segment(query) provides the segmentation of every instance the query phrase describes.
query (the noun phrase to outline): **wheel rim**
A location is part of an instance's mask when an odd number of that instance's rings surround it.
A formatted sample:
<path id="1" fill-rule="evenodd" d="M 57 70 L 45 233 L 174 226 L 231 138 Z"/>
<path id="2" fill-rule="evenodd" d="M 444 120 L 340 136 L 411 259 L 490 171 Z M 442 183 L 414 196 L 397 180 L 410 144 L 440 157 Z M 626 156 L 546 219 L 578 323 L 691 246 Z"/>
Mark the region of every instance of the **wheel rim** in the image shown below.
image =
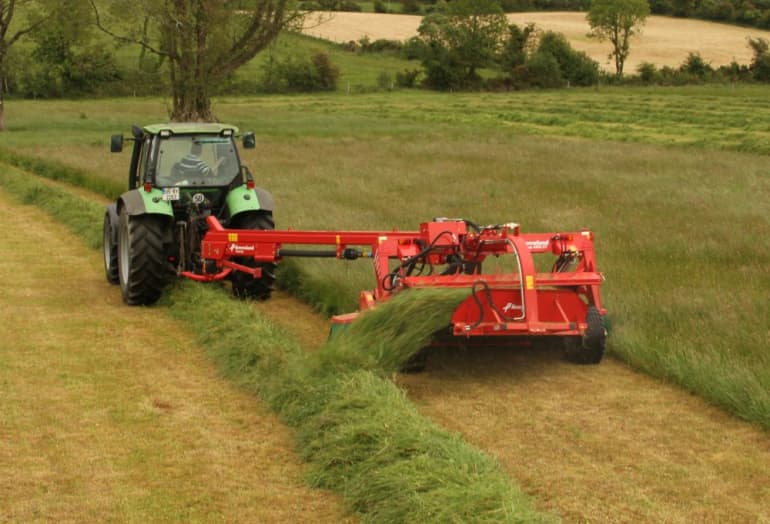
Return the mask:
<path id="1" fill-rule="evenodd" d="M 112 269 L 111 266 L 111 253 L 113 248 L 112 243 L 111 233 L 111 229 L 108 217 L 105 217 L 105 221 L 103 231 L 103 249 L 104 263 L 105 267 L 108 271 Z"/>
<path id="2" fill-rule="evenodd" d="M 128 281 L 130 260 L 128 232 L 129 232 L 128 223 L 129 217 L 124 215 L 120 223 L 120 227 L 118 244 L 119 268 L 120 281 L 123 286 Z"/>

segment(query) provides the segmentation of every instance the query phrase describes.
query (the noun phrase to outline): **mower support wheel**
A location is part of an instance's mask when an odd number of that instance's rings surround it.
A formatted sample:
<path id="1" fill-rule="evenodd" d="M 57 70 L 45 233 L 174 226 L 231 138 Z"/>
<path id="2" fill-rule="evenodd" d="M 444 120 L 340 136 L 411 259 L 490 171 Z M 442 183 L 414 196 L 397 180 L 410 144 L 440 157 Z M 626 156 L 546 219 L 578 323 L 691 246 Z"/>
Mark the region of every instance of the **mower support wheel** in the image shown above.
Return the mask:
<path id="1" fill-rule="evenodd" d="M 586 317 L 587 329 L 582 337 L 567 337 L 564 339 L 565 349 L 565 355 L 568 361 L 580 364 L 597 364 L 602 360 L 605 350 L 607 333 L 605 328 L 603 319 L 598 309 L 594 306 L 589 306 L 587 312 Z"/>
<path id="2" fill-rule="evenodd" d="M 259 263 L 248 257 L 234 257 L 232 261 L 250 267 L 260 267 L 262 271 L 262 278 L 256 279 L 246 273 L 235 271 L 230 276 L 233 294 L 240 298 L 250 298 L 260 300 L 266 300 L 271 296 L 275 279 L 275 271 L 276 265 L 272 263 Z M 274 230 L 274 223 L 272 213 L 267 211 L 243 213 L 234 217 L 230 227 L 234 229 Z"/>
<path id="3" fill-rule="evenodd" d="M 170 274 L 164 250 L 163 238 L 166 225 L 162 217 L 151 215 L 129 215 L 124 206 L 119 214 L 118 246 L 118 267 L 119 281 L 124 302 L 129 305 L 151 305 L 159 299 Z"/>
<path id="4" fill-rule="evenodd" d="M 110 212 L 106 211 L 104 216 L 103 231 L 103 252 L 105 276 L 107 281 L 112 284 L 119 284 L 118 265 L 118 244 L 112 233 L 113 226 L 111 221 Z M 114 225 L 117 229 L 117 224 Z"/>

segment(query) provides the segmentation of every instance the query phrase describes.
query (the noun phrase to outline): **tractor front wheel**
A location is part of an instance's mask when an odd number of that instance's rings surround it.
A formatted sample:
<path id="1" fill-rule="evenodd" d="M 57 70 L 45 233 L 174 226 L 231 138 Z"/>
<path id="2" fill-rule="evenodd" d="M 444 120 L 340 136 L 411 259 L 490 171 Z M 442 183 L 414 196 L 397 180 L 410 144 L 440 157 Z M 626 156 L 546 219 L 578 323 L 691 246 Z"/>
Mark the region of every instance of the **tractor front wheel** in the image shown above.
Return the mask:
<path id="1" fill-rule="evenodd" d="M 580 364 L 597 364 L 602 360 L 605 350 L 607 333 L 605 328 L 603 319 L 598 309 L 594 306 L 589 306 L 587 312 L 586 317 L 587 329 L 582 337 L 567 337 L 564 339 L 565 349 L 565 356 L 569 361 Z"/>
<path id="2" fill-rule="evenodd" d="M 275 280 L 275 263 L 259 263 L 249 257 L 234 257 L 232 261 L 250 267 L 259 267 L 263 270 L 261 278 L 254 278 L 245 272 L 234 271 L 230 276 L 233 294 L 241 298 L 249 298 L 263 300 L 270 298 Z M 274 223 L 272 213 L 265 211 L 249 212 L 235 216 L 230 224 L 233 229 L 274 230 Z"/>
<path id="3" fill-rule="evenodd" d="M 130 216 L 124 206 L 120 211 L 117 249 L 119 282 L 124 302 L 129 305 L 151 305 L 160 298 L 162 290 L 166 283 L 169 273 L 163 246 L 164 231 L 166 226 L 162 217 L 151 215 L 142 215 Z"/>

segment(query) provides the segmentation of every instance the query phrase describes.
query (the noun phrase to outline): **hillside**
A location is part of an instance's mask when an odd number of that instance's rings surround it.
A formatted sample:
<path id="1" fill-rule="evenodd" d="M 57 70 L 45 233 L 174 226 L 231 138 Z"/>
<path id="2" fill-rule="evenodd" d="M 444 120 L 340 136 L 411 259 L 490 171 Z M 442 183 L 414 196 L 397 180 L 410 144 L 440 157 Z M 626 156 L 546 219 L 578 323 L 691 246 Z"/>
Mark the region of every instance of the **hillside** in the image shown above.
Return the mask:
<path id="1" fill-rule="evenodd" d="M 626 64 L 626 70 L 633 71 L 641 62 L 651 62 L 659 66 L 679 66 L 690 52 L 697 52 L 713 66 L 728 64 L 733 60 L 743 64 L 750 62 L 752 54 L 747 45 L 747 37 L 762 37 L 770 40 L 770 32 L 697 20 L 650 16 L 640 36 L 632 41 L 631 53 Z M 421 18 L 417 16 L 365 13 L 336 12 L 332 13 L 321 13 L 306 23 L 306 34 L 338 42 L 357 40 L 366 35 L 371 39 L 389 39 L 404 40 L 416 34 Z M 533 12 L 508 14 L 508 19 L 513 23 L 523 25 L 531 22 L 543 29 L 563 33 L 575 48 L 586 52 L 606 70 L 612 70 L 613 66 L 608 57 L 611 45 L 588 38 L 589 26 L 585 19 L 585 13 L 573 12 Z"/>

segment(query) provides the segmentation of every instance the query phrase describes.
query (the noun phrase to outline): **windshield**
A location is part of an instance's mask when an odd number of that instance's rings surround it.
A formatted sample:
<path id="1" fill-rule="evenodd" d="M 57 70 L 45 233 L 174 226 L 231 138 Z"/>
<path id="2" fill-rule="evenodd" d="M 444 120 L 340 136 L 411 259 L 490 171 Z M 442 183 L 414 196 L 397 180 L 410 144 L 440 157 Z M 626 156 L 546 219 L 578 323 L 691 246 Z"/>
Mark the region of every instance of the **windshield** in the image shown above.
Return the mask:
<path id="1" fill-rule="evenodd" d="M 221 186 L 229 184 L 239 172 L 239 167 L 234 145 L 230 137 L 210 136 L 200 136 L 182 135 L 160 140 L 156 178 L 156 185 L 161 187 L 170 186 Z"/>

